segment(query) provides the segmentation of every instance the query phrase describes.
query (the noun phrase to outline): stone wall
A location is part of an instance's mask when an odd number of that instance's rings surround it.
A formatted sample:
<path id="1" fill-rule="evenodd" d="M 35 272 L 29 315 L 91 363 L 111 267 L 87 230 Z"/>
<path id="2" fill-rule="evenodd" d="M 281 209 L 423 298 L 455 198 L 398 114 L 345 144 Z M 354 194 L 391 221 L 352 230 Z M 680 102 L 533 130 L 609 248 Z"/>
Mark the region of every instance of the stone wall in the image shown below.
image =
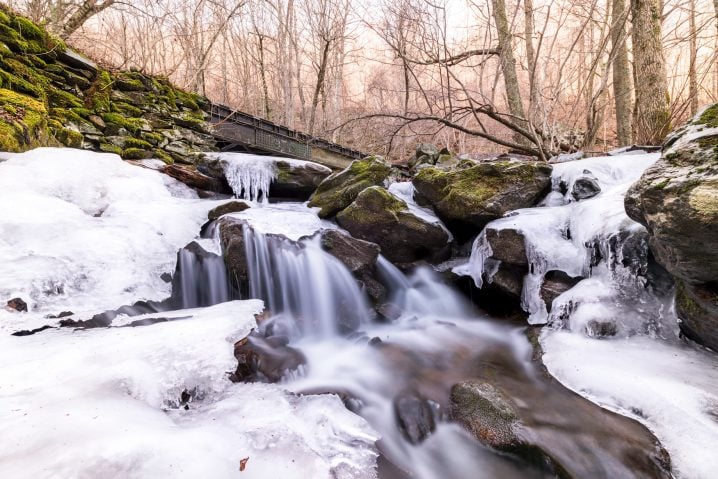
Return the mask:
<path id="1" fill-rule="evenodd" d="M 116 153 L 127 159 L 159 158 L 167 163 L 193 163 L 201 151 L 213 151 L 216 147 L 203 109 L 206 99 L 173 87 L 167 79 L 149 76 L 136 71 L 114 72 L 99 67 L 68 49 L 63 42 L 35 24 L 0 4 L 0 150 L 18 152 L 41 146 L 64 146 Z"/>

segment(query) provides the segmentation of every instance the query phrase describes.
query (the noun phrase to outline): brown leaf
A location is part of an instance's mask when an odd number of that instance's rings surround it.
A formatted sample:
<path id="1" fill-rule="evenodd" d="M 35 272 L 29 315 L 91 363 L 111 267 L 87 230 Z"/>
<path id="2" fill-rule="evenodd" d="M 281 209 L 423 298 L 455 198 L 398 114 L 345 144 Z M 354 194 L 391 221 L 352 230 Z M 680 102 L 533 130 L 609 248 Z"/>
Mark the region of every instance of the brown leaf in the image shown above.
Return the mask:
<path id="1" fill-rule="evenodd" d="M 250 457 L 247 457 L 242 459 L 241 458 L 240 463 L 239 470 L 240 472 L 245 470 L 247 462 L 248 462 L 249 458 Z"/>

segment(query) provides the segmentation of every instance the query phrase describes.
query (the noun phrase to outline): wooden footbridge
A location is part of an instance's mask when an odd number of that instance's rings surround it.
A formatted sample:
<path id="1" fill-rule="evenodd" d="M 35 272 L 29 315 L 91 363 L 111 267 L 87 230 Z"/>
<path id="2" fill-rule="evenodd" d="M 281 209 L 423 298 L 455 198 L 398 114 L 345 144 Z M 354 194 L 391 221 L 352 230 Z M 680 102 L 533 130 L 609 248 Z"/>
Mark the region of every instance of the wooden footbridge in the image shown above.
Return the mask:
<path id="1" fill-rule="evenodd" d="M 208 107 L 209 119 L 214 128 L 214 134 L 222 151 L 244 151 L 277 155 L 312 161 L 328 166 L 334 169 L 342 169 L 346 167 L 354 160 L 368 156 L 360 152 L 274 123 L 215 103 L 210 103 Z"/>

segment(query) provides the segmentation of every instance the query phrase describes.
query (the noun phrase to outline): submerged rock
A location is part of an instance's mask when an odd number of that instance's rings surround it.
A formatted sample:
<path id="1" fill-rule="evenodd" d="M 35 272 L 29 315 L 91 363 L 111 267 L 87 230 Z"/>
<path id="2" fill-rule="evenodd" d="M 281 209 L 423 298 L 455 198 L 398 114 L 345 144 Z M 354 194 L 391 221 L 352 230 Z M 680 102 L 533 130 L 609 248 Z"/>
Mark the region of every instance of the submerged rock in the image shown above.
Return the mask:
<path id="1" fill-rule="evenodd" d="M 677 312 L 681 320 L 681 328 L 686 335 L 718 351 L 718 103 L 708 108 L 694 118 L 690 123 L 667 138 L 661 158 L 630 188 L 625 199 L 626 212 L 630 217 L 646 226 L 650 236 L 650 247 L 658 263 L 667 269 L 679 282 L 676 300 Z"/>
<path id="2" fill-rule="evenodd" d="M 320 207 L 319 216 L 325 218 L 333 216 L 351 204 L 362 191 L 368 187 L 383 185 L 391 172 L 391 167 L 380 158 L 371 156 L 360 160 L 356 160 L 347 168 L 326 178 L 319 186 L 310 199 L 309 206 Z"/>
<path id="3" fill-rule="evenodd" d="M 354 236 L 378 244 L 384 256 L 392 262 L 407 263 L 425 259 L 433 261 L 440 261 L 448 255 L 450 238 L 446 230 L 438 223 L 432 223 L 412 213 L 406 203 L 382 187 L 375 186 L 366 189 L 359 194 L 355 201 L 337 215 L 337 223 Z"/>
<path id="4" fill-rule="evenodd" d="M 428 400 L 424 398 L 412 391 L 405 391 L 397 396 L 393 401 L 394 411 L 398 426 L 405 438 L 412 444 L 418 444 L 435 431 L 436 425 L 432 408 Z"/>
<path id="5" fill-rule="evenodd" d="M 465 237 L 478 233 L 487 223 L 514 209 L 534 206 L 545 194 L 551 186 L 551 166 L 545 163 L 512 160 L 506 161 L 497 160 L 478 163 L 468 162 L 469 164 L 446 171 L 436 167 L 427 167 L 418 172 L 414 178 L 413 183 L 418 195 L 431 205 L 437 214 L 456 235 Z"/>

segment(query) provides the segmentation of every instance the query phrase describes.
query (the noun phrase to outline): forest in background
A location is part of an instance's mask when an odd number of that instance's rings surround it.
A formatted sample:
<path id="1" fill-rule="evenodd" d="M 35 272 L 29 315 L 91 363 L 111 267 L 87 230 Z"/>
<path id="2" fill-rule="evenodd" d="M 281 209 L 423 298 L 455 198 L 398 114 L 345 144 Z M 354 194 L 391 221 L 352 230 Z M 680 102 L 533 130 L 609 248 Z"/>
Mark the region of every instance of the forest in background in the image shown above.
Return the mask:
<path id="1" fill-rule="evenodd" d="M 403 159 L 418 141 L 431 142 L 468 154 L 508 149 L 543 158 L 580 149 L 602 151 L 625 144 L 659 144 L 670 129 L 718 97 L 718 0 L 520 0 L 180 0 L 14 0 L 8 4 L 66 39 L 70 44 L 108 66 L 166 76 L 177 85 L 237 109 L 365 151 L 382 153 L 394 159 Z"/>

